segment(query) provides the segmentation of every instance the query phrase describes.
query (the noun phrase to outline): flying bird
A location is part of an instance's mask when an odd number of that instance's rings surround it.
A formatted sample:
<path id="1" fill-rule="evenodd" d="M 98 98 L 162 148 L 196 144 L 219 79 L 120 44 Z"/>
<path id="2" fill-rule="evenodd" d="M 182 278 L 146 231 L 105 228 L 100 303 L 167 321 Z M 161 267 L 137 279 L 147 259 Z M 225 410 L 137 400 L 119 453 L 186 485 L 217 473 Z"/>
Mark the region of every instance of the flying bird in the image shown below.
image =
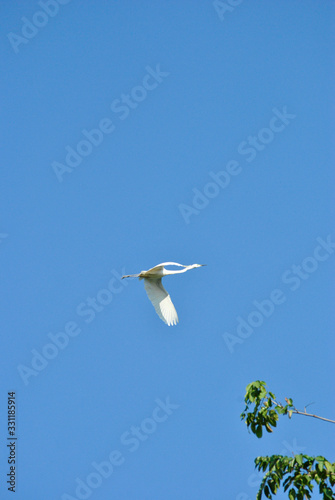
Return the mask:
<path id="1" fill-rule="evenodd" d="M 177 324 L 179 320 L 176 310 L 167 291 L 165 289 L 162 284 L 162 278 L 169 275 L 183 273 L 191 269 L 204 266 L 205 265 L 195 264 L 187 266 L 172 262 L 164 262 L 146 271 L 142 271 L 138 274 L 122 276 L 122 279 L 133 277 L 141 279 L 144 279 L 144 286 L 149 299 L 152 303 L 158 315 L 168 326 Z M 167 266 L 175 266 L 182 267 L 185 269 L 179 270 L 169 270 L 164 267 Z"/>

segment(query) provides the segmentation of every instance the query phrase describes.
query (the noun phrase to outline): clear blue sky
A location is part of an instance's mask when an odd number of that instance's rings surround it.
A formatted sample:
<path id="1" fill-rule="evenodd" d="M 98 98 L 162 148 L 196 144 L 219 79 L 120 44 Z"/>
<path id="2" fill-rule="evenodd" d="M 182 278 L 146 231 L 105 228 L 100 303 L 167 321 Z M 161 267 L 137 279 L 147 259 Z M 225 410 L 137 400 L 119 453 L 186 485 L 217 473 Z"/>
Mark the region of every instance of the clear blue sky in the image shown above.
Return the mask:
<path id="1" fill-rule="evenodd" d="M 247 500 L 255 498 L 258 481 L 252 462 L 257 455 L 299 452 L 324 455 L 334 462 L 334 428 L 329 424 L 302 417 L 281 420 L 277 431 L 260 440 L 249 434 L 240 419 L 246 385 L 256 379 L 265 380 L 281 401 L 290 396 L 298 406 L 334 419 L 334 295 L 335 242 L 333 193 L 334 81 L 334 5 L 333 1 L 233 2 L 216 10 L 212 2 L 135 2 L 26 1 L 2 3 L 1 43 L 2 47 L 1 212 L 0 236 L 1 294 L 1 498 L 13 498 L 7 490 L 7 391 L 17 391 L 17 500 L 67 500 L 71 499 L 115 500 Z M 169 328 L 158 318 L 140 281 L 118 279 L 124 273 L 135 273 L 165 261 L 208 265 L 164 280 L 178 312 L 180 325 Z"/>

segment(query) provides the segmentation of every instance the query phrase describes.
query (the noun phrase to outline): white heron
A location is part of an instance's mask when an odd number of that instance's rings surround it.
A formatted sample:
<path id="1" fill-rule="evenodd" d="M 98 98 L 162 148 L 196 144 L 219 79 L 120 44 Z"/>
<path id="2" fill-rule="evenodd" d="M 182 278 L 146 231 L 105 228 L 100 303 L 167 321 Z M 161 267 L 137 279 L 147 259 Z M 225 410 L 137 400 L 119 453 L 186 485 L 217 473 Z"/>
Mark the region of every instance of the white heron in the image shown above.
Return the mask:
<path id="1" fill-rule="evenodd" d="M 122 276 L 122 279 L 133 277 L 141 279 L 144 279 L 144 286 L 149 299 L 152 303 L 158 315 L 168 326 L 177 324 L 179 320 L 176 310 L 167 291 L 165 289 L 162 284 L 162 278 L 169 275 L 183 273 L 191 269 L 204 266 L 205 265 L 195 264 L 187 266 L 173 262 L 164 262 L 146 271 L 142 271 L 138 274 Z M 185 269 L 179 270 L 171 270 L 165 269 L 165 266 L 175 266 L 182 267 Z"/>

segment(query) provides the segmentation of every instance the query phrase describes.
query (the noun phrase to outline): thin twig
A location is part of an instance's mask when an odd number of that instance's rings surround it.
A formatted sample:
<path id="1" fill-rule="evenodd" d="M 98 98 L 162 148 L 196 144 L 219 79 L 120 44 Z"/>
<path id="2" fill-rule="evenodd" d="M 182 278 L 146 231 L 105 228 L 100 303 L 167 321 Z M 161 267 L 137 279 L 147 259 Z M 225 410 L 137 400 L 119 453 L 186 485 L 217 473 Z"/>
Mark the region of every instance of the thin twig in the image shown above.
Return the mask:
<path id="1" fill-rule="evenodd" d="M 330 419 L 329 419 L 319 416 L 305 412 L 300 411 L 295 408 L 293 411 L 292 409 L 293 413 L 294 413 L 311 417 L 315 418 L 335 424 L 335 421 Z"/>
<path id="2" fill-rule="evenodd" d="M 287 411 L 291 411 L 293 413 L 297 414 L 311 417 L 315 418 L 335 424 L 335 420 L 328 419 L 320 416 L 308 413 L 305 410 L 304 412 L 296 409 L 294 406 L 293 409 Z M 284 408 L 284 406 L 280 403 L 276 402 L 275 400 L 271 399 L 272 403 L 282 408 Z"/>

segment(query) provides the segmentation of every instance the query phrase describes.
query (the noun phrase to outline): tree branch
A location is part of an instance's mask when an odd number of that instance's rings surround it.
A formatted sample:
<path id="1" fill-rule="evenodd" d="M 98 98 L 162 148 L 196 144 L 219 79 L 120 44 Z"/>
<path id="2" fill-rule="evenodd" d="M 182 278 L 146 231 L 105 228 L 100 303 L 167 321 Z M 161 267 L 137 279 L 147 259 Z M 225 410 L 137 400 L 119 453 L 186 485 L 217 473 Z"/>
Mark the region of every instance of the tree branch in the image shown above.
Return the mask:
<path id="1" fill-rule="evenodd" d="M 297 410 L 294 406 L 292 410 L 287 410 L 290 411 L 296 414 L 303 415 L 315 418 L 335 424 L 335 420 L 328 419 L 320 416 L 308 413 L 305 411 L 303 411 Z M 280 403 L 276 402 L 275 400 L 271 399 L 272 402 L 276 405 L 282 408 L 284 408 L 284 406 Z"/>

